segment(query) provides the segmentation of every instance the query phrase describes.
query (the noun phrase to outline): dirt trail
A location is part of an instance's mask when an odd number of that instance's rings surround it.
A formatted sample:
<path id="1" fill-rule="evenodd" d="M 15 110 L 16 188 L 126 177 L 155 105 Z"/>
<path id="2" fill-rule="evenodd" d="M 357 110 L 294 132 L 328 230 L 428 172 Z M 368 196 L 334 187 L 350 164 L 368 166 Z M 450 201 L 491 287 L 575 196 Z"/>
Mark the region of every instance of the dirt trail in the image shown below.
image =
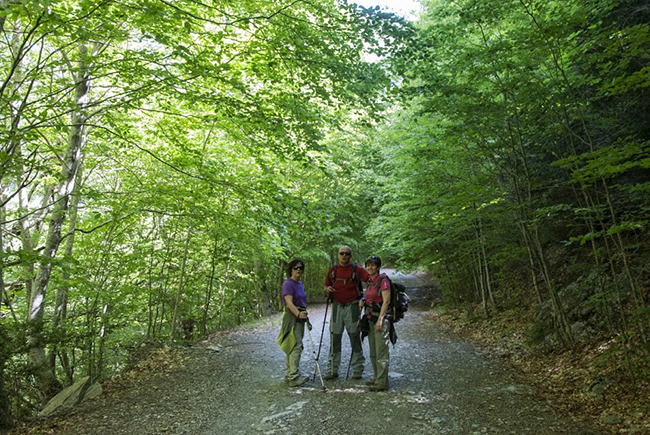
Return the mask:
<path id="1" fill-rule="evenodd" d="M 545 403 L 535 399 L 535 390 L 521 381 L 500 362 L 485 358 L 471 345 L 445 332 L 418 301 L 427 299 L 423 278 L 412 275 L 396 275 L 397 279 L 406 283 L 416 303 L 403 321 L 396 325 L 399 338 L 395 347 L 391 349 L 390 372 L 390 392 L 370 393 L 363 382 L 372 374 L 368 359 L 363 381 L 340 379 L 326 383 L 326 392 L 321 389 L 318 379 L 300 388 L 289 388 L 283 383 L 284 355 L 275 343 L 281 316 L 276 315 L 255 326 L 215 335 L 210 340 L 183 351 L 176 365 L 172 365 L 167 371 L 124 380 L 119 388 L 110 388 L 105 396 L 84 405 L 71 416 L 50 420 L 47 424 L 58 434 L 368 434 L 374 433 L 391 434 L 598 434 L 596 430 L 567 416 L 555 415 Z M 318 347 L 325 305 L 311 306 L 309 311 L 313 327 L 313 340 Z M 300 368 L 306 373 L 315 372 L 307 338 Z M 321 357 L 321 368 L 325 372 L 328 346 L 327 326 Z M 342 366 L 346 367 L 350 350 L 345 340 Z M 221 347 L 219 352 L 207 348 L 215 345 Z M 367 357 L 367 343 L 363 349 Z"/>

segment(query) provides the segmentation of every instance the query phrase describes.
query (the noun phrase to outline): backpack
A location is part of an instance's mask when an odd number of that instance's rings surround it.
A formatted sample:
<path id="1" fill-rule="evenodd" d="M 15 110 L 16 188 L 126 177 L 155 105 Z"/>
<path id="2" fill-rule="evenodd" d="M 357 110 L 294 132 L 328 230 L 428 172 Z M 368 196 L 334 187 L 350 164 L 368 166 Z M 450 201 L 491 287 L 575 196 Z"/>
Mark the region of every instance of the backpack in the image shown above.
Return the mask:
<path id="1" fill-rule="evenodd" d="M 393 323 L 396 323 L 403 319 L 405 314 L 408 310 L 410 299 L 406 293 L 406 287 L 402 284 L 393 282 L 386 274 L 381 274 L 377 285 L 379 289 L 382 278 L 383 279 L 387 279 L 390 283 L 391 299 L 387 314 Z"/>
<path id="2" fill-rule="evenodd" d="M 352 275 L 351 279 L 355 282 L 359 296 L 360 298 L 363 293 L 363 289 L 361 281 L 358 277 L 356 272 L 357 268 L 357 263 L 352 263 Z M 332 282 L 336 282 L 336 271 L 338 264 L 336 264 L 332 267 L 331 278 Z"/>

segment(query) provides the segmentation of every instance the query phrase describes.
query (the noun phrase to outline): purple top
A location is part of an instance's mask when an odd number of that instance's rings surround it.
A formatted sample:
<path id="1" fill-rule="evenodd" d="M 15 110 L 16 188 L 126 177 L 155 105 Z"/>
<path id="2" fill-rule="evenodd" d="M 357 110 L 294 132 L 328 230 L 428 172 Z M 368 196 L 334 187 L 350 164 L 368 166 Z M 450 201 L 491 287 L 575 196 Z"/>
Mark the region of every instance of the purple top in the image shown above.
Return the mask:
<path id="1" fill-rule="evenodd" d="M 305 292 L 303 286 L 302 282 L 297 282 L 292 279 L 288 279 L 283 283 L 282 290 L 282 303 L 286 306 L 285 296 L 290 294 L 293 298 L 293 304 L 296 306 L 307 306 L 307 297 Z"/>

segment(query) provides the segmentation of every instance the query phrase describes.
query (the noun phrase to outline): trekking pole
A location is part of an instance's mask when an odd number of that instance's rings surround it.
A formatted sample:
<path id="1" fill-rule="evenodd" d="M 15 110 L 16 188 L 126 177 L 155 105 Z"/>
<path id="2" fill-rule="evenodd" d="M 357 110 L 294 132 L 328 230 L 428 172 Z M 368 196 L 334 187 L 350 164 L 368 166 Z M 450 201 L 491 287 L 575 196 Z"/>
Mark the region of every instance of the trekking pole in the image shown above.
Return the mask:
<path id="1" fill-rule="evenodd" d="M 359 336 L 360 323 L 363 317 L 363 309 L 360 310 L 360 314 L 355 330 L 355 336 L 354 343 L 351 343 L 352 350 L 346 373 L 345 381 L 346 380 L 347 381 L 349 375 L 349 371 L 351 366 L 352 357 L 354 353 L 354 346 L 357 342 L 358 341 L 361 348 L 361 344 Z M 362 349 L 359 350 L 362 352 Z"/>
<path id="2" fill-rule="evenodd" d="M 308 336 L 311 350 L 315 363 L 315 372 L 317 372 L 319 376 L 323 391 L 325 391 L 325 386 L 319 364 L 316 354 L 315 348 L 311 334 L 311 332 L 312 326 L 308 319 L 307 322 Z"/>
<path id="3" fill-rule="evenodd" d="M 331 300 L 331 296 L 332 295 L 328 294 L 327 299 L 326 308 L 324 316 L 323 323 L 320 340 L 318 350 L 317 356 L 316 357 L 317 361 L 319 361 L 324 333 L 325 325 L 327 320 L 327 316 L 328 308 Z M 313 376 L 313 380 L 315 380 L 316 374 L 316 368 Z"/>

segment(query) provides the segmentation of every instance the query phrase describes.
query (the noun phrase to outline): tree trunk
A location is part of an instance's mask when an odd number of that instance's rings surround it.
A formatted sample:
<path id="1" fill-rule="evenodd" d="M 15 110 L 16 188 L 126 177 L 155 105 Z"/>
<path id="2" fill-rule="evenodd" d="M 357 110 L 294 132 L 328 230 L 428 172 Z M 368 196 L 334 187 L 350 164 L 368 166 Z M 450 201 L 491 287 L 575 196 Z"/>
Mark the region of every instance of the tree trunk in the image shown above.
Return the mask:
<path id="1" fill-rule="evenodd" d="M 109 325 L 110 318 L 109 317 L 109 304 L 107 303 L 103 306 L 102 311 L 101 320 L 99 334 L 99 354 L 96 365 L 95 378 L 101 378 L 103 373 L 104 365 L 104 359 L 106 339 L 106 331 Z"/>
<path id="2" fill-rule="evenodd" d="M 218 243 L 218 236 L 216 233 L 215 236 L 214 243 L 211 261 L 211 267 L 205 299 L 202 318 L 200 327 L 202 336 L 203 335 L 204 337 L 207 333 L 207 321 L 214 284 L 214 279 L 216 266 L 216 262 Z"/>
<path id="3" fill-rule="evenodd" d="M 286 270 L 288 263 L 281 258 L 279 261 L 279 271 L 278 276 L 277 289 L 281 290 L 284 282 L 286 278 Z M 284 305 L 282 299 L 281 291 L 277 291 L 275 300 L 276 302 L 276 306 L 278 311 L 282 311 Z"/>
<path id="4" fill-rule="evenodd" d="M 176 238 L 176 234 L 168 235 L 164 224 L 161 218 L 160 227 L 160 237 L 166 245 L 164 245 L 164 249 L 165 255 L 161 262 L 159 279 L 160 285 L 158 286 L 157 297 L 155 304 L 156 309 L 152 323 L 152 332 L 151 337 L 155 338 L 162 328 L 166 311 L 166 305 L 165 303 L 167 290 L 171 285 L 171 258 L 175 258 L 175 253 L 172 248 L 171 243 Z"/>
<path id="5" fill-rule="evenodd" d="M 13 419 L 11 413 L 10 402 L 6 390 L 4 376 L 4 372 L 5 362 L 9 359 L 11 346 L 9 336 L 6 331 L 4 324 L 0 323 L 0 431 L 11 429 L 13 426 Z M 4 290 L 4 252 L 3 232 L 0 230 L 0 290 Z M 0 206 L 0 229 L 4 227 L 4 209 Z M 0 317 L 2 317 L 2 300 L 4 295 L 4 291 L 0 295 Z"/>
<path id="6" fill-rule="evenodd" d="M 82 44 L 79 50 L 80 58 L 76 77 L 75 96 L 76 109 L 71 116 L 71 129 L 67 148 L 62 167 L 59 181 L 55 195 L 43 254 L 40 258 L 33 289 L 31 309 L 28 316 L 28 335 L 29 361 L 39 388 L 46 398 L 51 397 L 61 389 L 61 385 L 50 368 L 45 352 L 45 345 L 43 334 L 43 326 L 46 303 L 47 290 L 52 270 L 52 262 L 57 253 L 61 241 L 63 224 L 68 210 L 71 192 L 76 180 L 86 139 L 85 128 L 86 119 L 85 112 L 90 88 L 87 61 L 88 49 L 86 45 Z"/>
<path id="7" fill-rule="evenodd" d="M 148 268 L 148 318 L 146 338 L 148 341 L 152 336 L 152 332 L 156 333 L 155 332 L 154 320 L 154 307 L 153 284 L 153 274 L 155 251 L 155 233 L 151 239 L 151 247 L 149 263 Z M 154 227 L 154 232 L 155 230 L 156 221 L 155 217 L 152 220 Z"/>
<path id="8" fill-rule="evenodd" d="M 478 273 L 474 267 L 470 265 L 469 268 L 469 272 L 473 278 L 474 288 L 475 289 L 474 300 L 482 300 L 482 296 L 481 287 L 479 283 L 479 278 Z M 450 271 L 448 271 L 448 275 L 450 282 L 452 285 L 452 292 L 455 294 L 460 295 L 463 294 L 459 292 L 454 283 L 456 280 Z"/>
<path id="9" fill-rule="evenodd" d="M 270 316 L 274 311 L 272 303 L 272 299 L 269 292 L 267 282 L 268 282 L 264 265 L 260 260 L 257 265 L 259 275 L 261 283 L 260 291 L 261 299 L 259 310 L 260 316 Z"/>
<path id="10" fill-rule="evenodd" d="M 491 278 L 487 254 L 486 251 L 486 245 L 485 238 L 483 234 L 483 225 L 482 220 L 479 216 L 479 239 L 481 252 L 480 254 L 483 258 L 484 273 L 487 298 L 495 311 L 498 312 L 498 308 L 496 302 L 493 292 L 491 282 Z"/>
<path id="11" fill-rule="evenodd" d="M 536 267 L 533 250 L 531 246 L 529 235 L 525 225 L 522 217 L 520 217 L 519 224 L 527 251 L 530 266 L 531 274 L 531 278 L 537 299 L 538 304 L 542 306 L 543 298 L 537 279 Z"/>
<path id="12" fill-rule="evenodd" d="M 484 273 L 480 251 L 476 251 L 477 272 L 477 278 L 480 288 L 481 303 L 484 314 L 486 318 L 490 318 L 490 313 L 488 303 Z"/>
<path id="13" fill-rule="evenodd" d="M 16 31 L 12 32 L 12 38 L 11 47 L 16 56 L 14 62 L 13 76 L 7 79 L 6 83 L 16 97 L 7 100 L 11 110 L 11 117 L 9 121 L 9 131 L 6 132 L 7 142 L 3 147 L 3 153 L 7 154 L 7 158 L 0 167 L 0 180 L 4 175 L 9 161 L 14 160 L 17 164 L 17 174 L 13 183 L 16 187 L 16 194 L 21 215 L 17 220 L 20 227 L 20 237 L 23 251 L 27 254 L 21 264 L 25 288 L 25 295 L 28 306 L 28 313 L 31 309 L 33 280 L 35 273 L 34 260 L 29 260 L 34 252 L 33 244 L 29 221 L 29 213 L 22 213 L 22 209 L 27 211 L 29 202 L 23 178 L 30 172 L 25 170 L 27 159 L 23 156 L 20 136 L 18 133 L 21 127 L 23 113 L 29 92 L 21 98 L 18 90 L 23 80 L 23 70 L 22 65 L 18 60 L 22 55 L 24 41 L 17 30 L 20 26 L 20 21 L 16 21 Z M 45 194 L 43 207 L 47 205 L 49 195 Z M 5 201 L 3 197 L 3 205 Z"/>
<path id="14" fill-rule="evenodd" d="M 178 313 L 181 300 L 184 281 L 189 248 L 189 244 L 192 237 L 192 233 L 193 225 L 191 220 L 189 227 L 187 231 L 181 268 L 181 272 L 178 289 L 175 300 L 174 305 L 169 337 L 170 341 L 173 341 L 175 337 L 176 324 L 178 323 Z"/>
<path id="15" fill-rule="evenodd" d="M 82 185 L 82 177 L 83 165 L 82 158 L 80 158 L 78 173 L 76 177 L 71 197 L 68 221 L 68 232 L 66 241 L 64 257 L 66 261 L 62 271 L 61 285 L 58 289 L 56 297 L 56 305 L 53 320 L 53 335 L 55 340 L 50 351 L 50 369 L 55 372 L 56 357 L 59 355 L 69 384 L 73 384 L 73 374 L 71 369 L 67 352 L 59 348 L 60 344 L 66 342 L 65 331 L 65 324 L 67 317 L 67 308 L 70 273 L 69 265 L 72 261 L 78 212 L 78 206 L 80 199 L 80 193 Z"/>
<path id="16" fill-rule="evenodd" d="M 226 268 L 223 282 L 221 288 L 221 301 L 219 311 L 219 317 L 218 324 L 220 328 L 222 324 L 222 317 L 223 311 L 225 307 L 225 297 L 227 285 L 229 278 L 229 272 L 232 256 L 232 248 L 230 248 L 229 255 L 226 264 Z"/>
<path id="17" fill-rule="evenodd" d="M 633 300 L 636 308 L 634 311 L 640 313 L 636 319 L 640 337 L 644 343 L 648 344 L 648 333 L 647 328 L 649 317 L 648 311 L 645 302 L 643 293 L 637 284 L 631 268 L 627 253 L 627 248 L 620 231 L 616 231 L 614 240 L 619 250 L 619 253 L 623 263 L 623 269 L 628 280 L 630 287 Z M 611 196 L 605 180 L 602 181 L 605 192 L 608 208 L 612 222 L 612 227 L 618 226 L 618 221 Z"/>
<path id="18" fill-rule="evenodd" d="M 481 264 L 480 254 L 477 259 L 479 264 L 478 263 L 479 271 L 479 277 L 478 277 L 480 285 L 481 295 L 482 307 L 484 314 L 486 318 L 490 318 L 491 316 L 488 303 L 487 292 L 485 283 L 485 279 L 483 271 Z"/>
<path id="19" fill-rule="evenodd" d="M 0 431 L 11 429 L 13 426 L 13 420 L 10 409 L 10 403 L 5 384 L 4 375 L 5 362 L 9 359 L 9 345 L 10 341 L 4 325 L 0 324 L 0 350 Z M 4 285 L 2 278 L 0 278 L 0 285 Z"/>
<path id="20" fill-rule="evenodd" d="M 555 328 L 562 342 L 566 345 L 573 346 L 575 342 L 572 331 L 569 324 L 555 284 L 555 282 L 548 267 L 543 248 L 536 229 L 535 228 L 534 238 L 539 258 L 539 262 L 542 268 L 542 273 L 544 277 L 551 300 L 555 320 L 556 320 Z"/>

